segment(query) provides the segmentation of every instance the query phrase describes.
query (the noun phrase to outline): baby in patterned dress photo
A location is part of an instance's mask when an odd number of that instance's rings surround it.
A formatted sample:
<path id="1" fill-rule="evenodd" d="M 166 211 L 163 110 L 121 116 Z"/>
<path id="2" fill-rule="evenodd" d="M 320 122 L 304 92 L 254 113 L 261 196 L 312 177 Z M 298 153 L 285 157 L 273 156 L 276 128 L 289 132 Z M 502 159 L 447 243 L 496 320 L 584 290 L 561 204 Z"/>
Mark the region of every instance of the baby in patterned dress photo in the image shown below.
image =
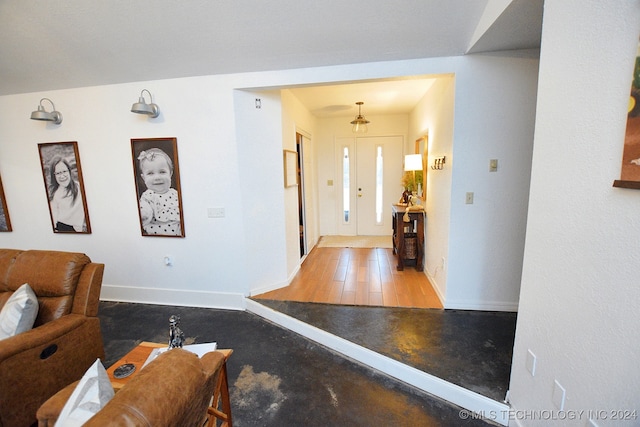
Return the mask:
<path id="1" fill-rule="evenodd" d="M 181 236 L 180 211 L 178 193 L 171 185 L 174 169 L 172 160 L 164 151 L 158 148 L 151 148 L 140 153 L 138 158 L 141 175 L 147 189 L 142 194 L 140 198 L 140 213 L 144 235 L 158 235 Z"/>

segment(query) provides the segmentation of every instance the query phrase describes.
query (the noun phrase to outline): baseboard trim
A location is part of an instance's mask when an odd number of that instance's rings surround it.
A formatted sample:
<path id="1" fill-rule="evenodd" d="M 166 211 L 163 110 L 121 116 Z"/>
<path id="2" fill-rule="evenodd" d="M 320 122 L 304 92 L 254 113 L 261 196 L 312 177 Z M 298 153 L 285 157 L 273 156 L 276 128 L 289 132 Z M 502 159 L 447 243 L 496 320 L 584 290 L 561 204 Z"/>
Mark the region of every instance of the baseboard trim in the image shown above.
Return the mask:
<path id="1" fill-rule="evenodd" d="M 168 289 L 152 288 L 130 287 L 102 284 L 100 300 L 109 301 L 165 305 L 185 306 L 234 310 L 246 310 L 245 304 L 246 300 L 245 296 L 241 294 L 214 292 L 198 291 L 193 291 L 181 289 Z"/>
<path id="2" fill-rule="evenodd" d="M 509 405 L 494 400 L 394 360 L 315 327 L 285 314 L 281 313 L 247 298 L 245 304 L 247 310 L 329 348 L 337 352 L 417 388 L 461 407 L 476 414 L 491 414 L 491 421 L 508 426 Z"/>
<path id="3" fill-rule="evenodd" d="M 486 311 L 493 311 L 514 312 L 518 312 L 518 302 L 492 301 L 463 300 L 448 300 L 444 306 L 445 309 L 471 310 Z"/>
<path id="4" fill-rule="evenodd" d="M 445 297 L 440 288 L 437 281 L 436 280 L 431 274 L 426 267 L 425 267 L 423 271 L 432 285 L 432 287 L 436 293 L 437 297 L 438 297 L 442 306 L 444 307 Z"/>
<path id="5" fill-rule="evenodd" d="M 297 265 L 293 272 L 289 275 L 288 279 L 284 282 L 279 283 L 271 285 L 261 287 L 250 291 L 250 296 L 253 296 L 279 289 L 285 287 L 289 285 L 297 273 L 299 272 L 302 261 L 299 265 Z"/>

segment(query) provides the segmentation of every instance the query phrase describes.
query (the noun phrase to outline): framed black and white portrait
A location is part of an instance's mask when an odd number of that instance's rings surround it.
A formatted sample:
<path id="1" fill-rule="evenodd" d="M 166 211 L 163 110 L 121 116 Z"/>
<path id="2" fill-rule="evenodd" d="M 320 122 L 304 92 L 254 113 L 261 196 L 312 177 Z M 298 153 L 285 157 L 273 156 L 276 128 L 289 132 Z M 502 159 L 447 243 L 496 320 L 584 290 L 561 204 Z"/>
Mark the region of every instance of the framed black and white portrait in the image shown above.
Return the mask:
<path id="1" fill-rule="evenodd" d="M 91 230 L 85 194 L 77 142 L 59 142 L 38 144 L 44 183 L 48 201 L 52 226 L 54 233 L 79 233 L 90 234 Z"/>
<path id="2" fill-rule="evenodd" d="M 178 159 L 177 144 L 176 138 L 150 138 L 148 139 L 131 139 L 132 156 L 141 232 L 143 236 L 185 237 Z"/>

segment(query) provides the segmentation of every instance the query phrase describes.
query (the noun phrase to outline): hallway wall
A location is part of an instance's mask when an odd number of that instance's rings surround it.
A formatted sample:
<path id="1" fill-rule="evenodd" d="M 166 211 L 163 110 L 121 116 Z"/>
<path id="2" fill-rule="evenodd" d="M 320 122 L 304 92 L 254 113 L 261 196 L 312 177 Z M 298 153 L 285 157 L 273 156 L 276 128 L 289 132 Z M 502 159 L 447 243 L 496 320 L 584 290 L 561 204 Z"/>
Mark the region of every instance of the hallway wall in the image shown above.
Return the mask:
<path id="1" fill-rule="evenodd" d="M 636 190 L 613 188 L 613 181 L 619 179 L 631 81 L 637 52 L 640 26 L 640 1 L 546 0 L 543 26 L 538 100 L 524 265 L 510 388 L 510 401 L 516 410 L 539 416 L 544 412 L 557 418 L 535 421 L 531 418 L 514 420 L 513 425 L 532 426 L 630 426 L 639 424 L 640 371 L 638 366 L 640 318 L 637 307 L 640 296 L 638 281 L 640 222 L 640 193 Z M 554 403 L 555 380 L 566 390 L 563 408 Z M 535 377 L 527 369 L 528 351 L 536 356 Z M 560 419 L 561 411 L 575 415 L 575 419 Z M 613 418 L 635 410 L 635 416 Z M 588 424 L 590 414 L 595 424 Z"/>
<path id="2" fill-rule="evenodd" d="M 410 135 L 415 146 L 415 140 L 428 133 L 428 148 L 426 192 L 426 199 L 424 203 L 427 213 L 425 224 L 425 248 L 424 271 L 435 288 L 441 301 L 445 303 L 447 284 L 447 260 L 449 252 L 449 240 L 452 196 L 451 191 L 452 167 L 453 161 L 452 157 L 454 142 L 455 76 L 451 75 L 438 78 L 421 101 L 411 113 L 409 123 Z M 446 166 L 441 170 L 431 170 L 434 158 L 446 156 Z"/>

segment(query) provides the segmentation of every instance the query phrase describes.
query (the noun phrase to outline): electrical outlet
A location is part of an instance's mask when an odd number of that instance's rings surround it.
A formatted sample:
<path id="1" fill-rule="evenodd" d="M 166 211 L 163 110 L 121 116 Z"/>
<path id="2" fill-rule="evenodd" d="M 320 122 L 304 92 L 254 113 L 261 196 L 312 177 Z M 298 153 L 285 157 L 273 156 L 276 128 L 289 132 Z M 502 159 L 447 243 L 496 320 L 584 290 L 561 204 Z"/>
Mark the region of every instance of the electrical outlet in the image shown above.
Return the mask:
<path id="1" fill-rule="evenodd" d="M 498 169 L 498 159 L 490 159 L 489 167 L 489 171 L 492 172 L 496 172 Z"/>
<path id="2" fill-rule="evenodd" d="M 465 200 L 465 204 L 473 204 L 474 202 L 474 193 L 472 192 L 467 192 L 466 195 Z"/>

